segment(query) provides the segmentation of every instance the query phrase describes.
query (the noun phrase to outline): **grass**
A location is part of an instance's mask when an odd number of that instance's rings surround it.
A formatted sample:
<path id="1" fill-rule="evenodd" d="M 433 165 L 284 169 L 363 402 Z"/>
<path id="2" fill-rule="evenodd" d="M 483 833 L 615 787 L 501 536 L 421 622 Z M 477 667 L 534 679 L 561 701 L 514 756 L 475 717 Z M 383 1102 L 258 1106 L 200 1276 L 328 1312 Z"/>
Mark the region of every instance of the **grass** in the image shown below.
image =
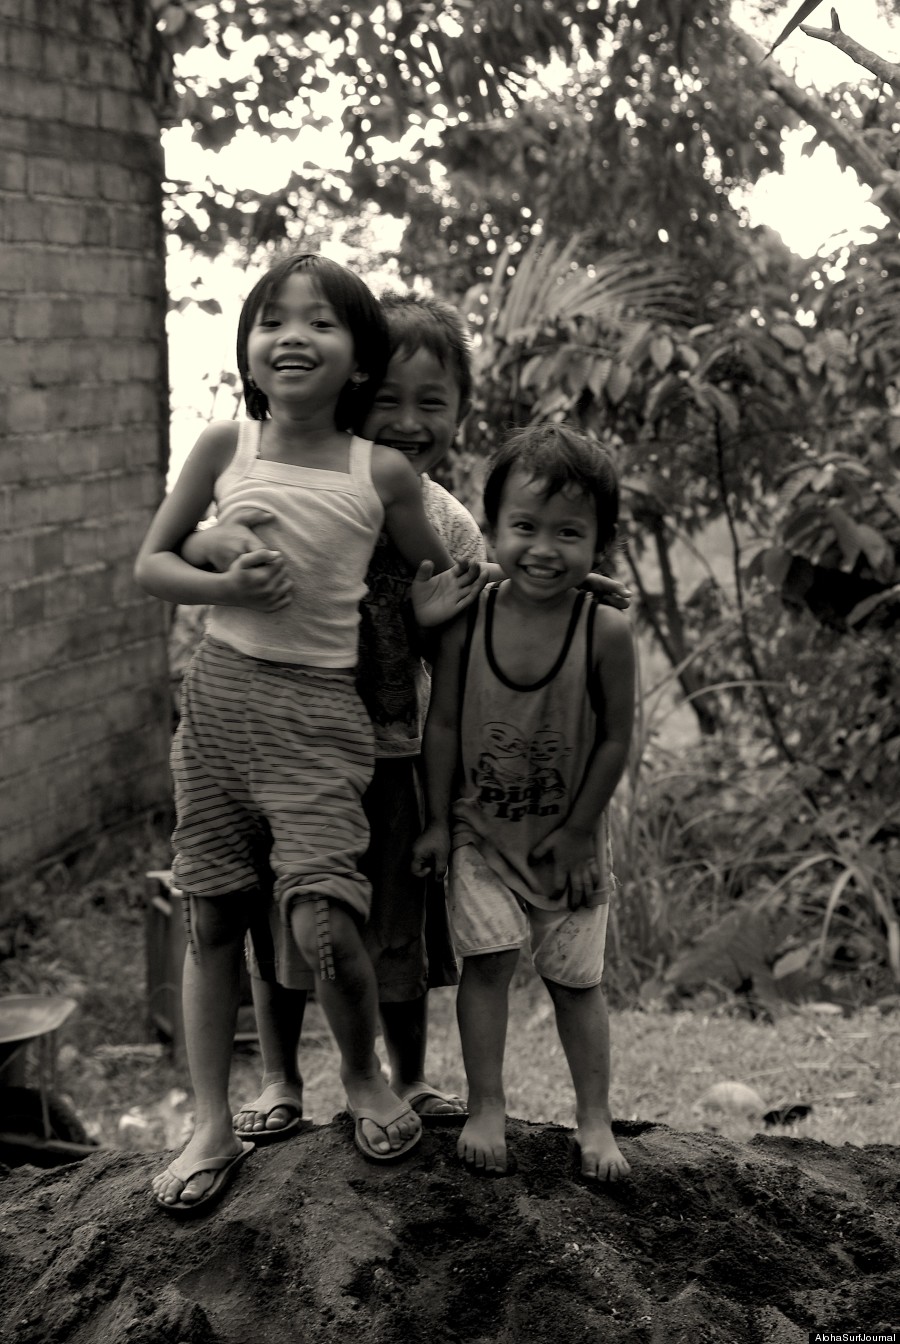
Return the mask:
<path id="1" fill-rule="evenodd" d="M 108 1146 L 158 1148 L 178 1144 L 189 1117 L 188 1078 L 147 1025 L 144 908 L 149 888 L 144 872 L 166 865 L 166 844 L 153 838 L 131 852 L 108 849 L 82 870 L 55 869 L 9 898 L 0 918 L 0 994 L 53 993 L 75 997 L 79 1008 L 59 1034 L 57 1090 L 68 1099 L 94 1136 Z M 701 1104 L 709 1086 L 735 1080 L 755 1089 L 768 1110 L 800 1102 L 812 1106 L 811 1114 L 786 1132 L 838 1144 L 900 1143 L 900 1012 L 865 1007 L 848 1017 L 805 1006 L 769 1025 L 734 1014 L 633 1010 L 611 1012 L 613 1064 L 612 1109 L 617 1118 L 661 1122 L 686 1131 L 714 1127 L 738 1140 L 763 1127 L 735 1113 L 713 1117 Z M 551 1003 L 541 983 L 523 965 L 512 992 L 506 1073 L 509 1113 L 531 1120 L 573 1124 L 573 1104 L 566 1063 L 556 1034 Z M 315 1123 L 326 1123 L 343 1105 L 334 1044 L 318 1005 L 309 1005 L 301 1051 L 307 1114 Z M 430 997 L 429 1073 L 438 1085 L 465 1093 L 452 990 L 438 990 Z M 233 1103 L 256 1095 L 260 1064 L 254 1046 L 236 1048 L 232 1081 Z"/>

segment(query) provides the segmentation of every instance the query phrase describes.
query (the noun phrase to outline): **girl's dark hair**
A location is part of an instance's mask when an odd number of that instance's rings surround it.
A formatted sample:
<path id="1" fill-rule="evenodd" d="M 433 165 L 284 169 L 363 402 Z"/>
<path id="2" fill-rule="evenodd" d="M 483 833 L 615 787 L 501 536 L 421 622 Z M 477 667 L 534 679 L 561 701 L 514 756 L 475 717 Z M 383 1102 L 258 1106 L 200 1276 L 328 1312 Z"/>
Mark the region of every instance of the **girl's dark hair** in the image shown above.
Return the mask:
<path id="1" fill-rule="evenodd" d="M 366 417 L 386 370 L 389 354 L 387 326 L 380 305 L 363 281 L 343 266 L 318 254 L 300 253 L 277 262 L 255 285 L 245 300 L 239 319 L 237 337 L 237 364 L 242 381 L 247 412 L 251 419 L 265 420 L 269 412 L 267 396 L 250 380 L 247 342 L 258 315 L 280 290 L 290 275 L 299 271 L 309 276 L 352 335 L 355 357 L 360 370 L 369 376 L 362 384 L 347 384 L 339 397 L 335 413 L 336 427 L 343 430 L 353 428 Z"/>
<path id="2" fill-rule="evenodd" d="M 619 507 L 619 487 L 617 473 L 610 457 L 594 440 L 568 426 L 556 424 L 540 424 L 513 432 L 488 459 L 483 495 L 484 514 L 491 529 L 496 527 L 503 491 L 510 472 L 515 469 L 525 471 L 530 479 L 545 483 L 544 499 L 549 498 L 568 487 L 575 486 L 594 500 L 597 525 L 596 553 L 604 553 L 615 538 Z"/>
<path id="3" fill-rule="evenodd" d="M 452 369 L 459 391 L 461 415 L 465 414 L 471 400 L 472 382 L 470 339 L 461 315 L 455 308 L 433 297 L 412 293 L 387 292 L 380 296 L 388 326 L 390 359 L 399 354 L 405 360 L 423 348 L 436 358 L 443 369 Z"/>

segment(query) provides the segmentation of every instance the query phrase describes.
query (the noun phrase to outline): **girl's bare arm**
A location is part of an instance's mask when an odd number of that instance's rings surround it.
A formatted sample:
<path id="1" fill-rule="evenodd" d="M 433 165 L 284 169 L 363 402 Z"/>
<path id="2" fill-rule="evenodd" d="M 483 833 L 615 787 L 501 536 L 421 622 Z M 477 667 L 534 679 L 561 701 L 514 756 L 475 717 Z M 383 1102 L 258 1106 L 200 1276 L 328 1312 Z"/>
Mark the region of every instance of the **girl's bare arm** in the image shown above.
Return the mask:
<path id="1" fill-rule="evenodd" d="M 373 444 L 372 457 L 372 479 L 385 508 L 384 526 L 393 543 L 415 572 L 423 561 L 431 561 L 436 574 L 452 568 L 453 561 L 442 541 L 428 520 L 424 508 L 421 484 L 412 467 L 398 451 Z"/>
<path id="2" fill-rule="evenodd" d="M 159 507 L 140 548 L 134 570 L 136 580 L 146 591 L 166 601 L 186 605 L 235 605 L 266 609 L 271 599 L 265 565 L 260 564 L 259 551 L 241 555 L 223 575 L 198 570 L 181 557 L 180 549 L 186 538 L 206 515 L 214 498 L 216 481 L 230 462 L 236 446 L 238 427 L 234 421 L 215 423 L 204 430 L 190 454 L 175 485 Z"/>
<path id="3" fill-rule="evenodd" d="M 459 681 L 460 660 L 465 637 L 466 619 L 461 617 L 443 630 L 434 663 L 431 696 L 424 734 L 422 755 L 425 783 L 426 827 L 413 849 L 413 871 L 421 876 L 432 870 L 439 876 L 446 870 L 450 846 L 450 814 L 458 751 Z"/>

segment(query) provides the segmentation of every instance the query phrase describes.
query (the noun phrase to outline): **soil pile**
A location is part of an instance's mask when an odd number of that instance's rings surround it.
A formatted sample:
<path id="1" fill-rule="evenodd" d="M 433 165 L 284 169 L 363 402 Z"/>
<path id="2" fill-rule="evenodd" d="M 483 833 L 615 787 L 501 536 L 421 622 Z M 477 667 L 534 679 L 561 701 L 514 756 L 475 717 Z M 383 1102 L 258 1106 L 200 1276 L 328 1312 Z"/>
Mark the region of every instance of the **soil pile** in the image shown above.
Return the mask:
<path id="1" fill-rule="evenodd" d="M 834 1148 L 811 1140 L 761 1137 L 748 1144 L 635 1123 L 615 1127 L 634 1174 L 620 1186 L 592 1187 L 576 1179 L 567 1129 L 512 1121 L 509 1134 L 519 1171 L 507 1179 L 477 1179 L 458 1168 L 452 1130 L 428 1130 L 416 1155 L 395 1167 L 368 1164 L 352 1147 L 349 1121 L 338 1117 L 285 1143 L 258 1150 L 243 1164 L 219 1208 L 192 1222 L 177 1222 L 157 1209 L 147 1190 L 157 1155 L 102 1152 L 77 1165 L 53 1170 L 17 1169 L 0 1179 L 0 1212 L 5 1233 L 0 1251 L 0 1338 L 7 1344 L 392 1344 L 741 1344 L 795 1344 L 814 1328 L 883 1327 L 900 1319 L 900 1148 Z"/>

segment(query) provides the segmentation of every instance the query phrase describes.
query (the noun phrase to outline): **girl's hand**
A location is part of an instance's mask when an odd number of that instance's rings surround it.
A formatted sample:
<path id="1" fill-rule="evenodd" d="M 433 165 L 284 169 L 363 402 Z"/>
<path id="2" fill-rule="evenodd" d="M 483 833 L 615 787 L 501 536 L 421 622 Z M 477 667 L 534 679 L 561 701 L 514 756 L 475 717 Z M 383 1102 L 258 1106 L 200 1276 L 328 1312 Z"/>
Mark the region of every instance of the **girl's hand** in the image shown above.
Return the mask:
<path id="1" fill-rule="evenodd" d="M 580 907 L 593 908 L 605 902 L 606 893 L 600 886 L 600 873 L 595 850 L 595 839 L 593 833 L 569 828 L 564 825 L 554 831 L 536 846 L 529 857 L 532 864 L 548 859 L 553 863 L 553 891 L 561 897 L 568 894 L 568 905 L 573 910 Z"/>
<path id="2" fill-rule="evenodd" d="M 476 560 L 458 562 L 451 568 L 437 575 L 433 574 L 434 566 L 431 561 L 422 561 L 411 585 L 410 591 L 416 620 L 421 627 L 431 627 L 444 624 L 452 619 L 472 603 L 488 581 L 489 576 L 486 565 Z"/>
<path id="3" fill-rule="evenodd" d="M 621 582 L 597 573 L 590 573 L 584 581 L 584 585 L 600 603 L 611 606 L 619 610 L 626 610 L 630 607 L 631 599 L 630 590 Z"/>
<path id="4" fill-rule="evenodd" d="M 235 511 L 226 523 L 219 523 L 191 534 L 182 546 L 180 555 L 189 563 L 197 567 L 211 568 L 220 573 L 225 573 L 236 559 L 245 554 L 267 549 L 265 544 L 252 529 L 258 525 L 273 521 L 273 515 L 267 511 L 249 506 L 245 506 Z M 278 552 L 268 551 L 271 557 L 277 556 Z"/>
<path id="5" fill-rule="evenodd" d="M 450 838 L 449 829 L 444 823 L 432 822 L 413 844 L 413 859 L 411 867 L 414 876 L 425 877 L 431 872 L 440 880 L 446 873 L 450 849 Z"/>
<path id="6" fill-rule="evenodd" d="M 292 584 L 284 570 L 283 561 L 279 552 L 257 549 L 241 555 L 228 567 L 227 574 L 229 595 L 222 605 L 230 605 L 268 612 L 274 612 L 287 606 L 291 602 Z"/>

